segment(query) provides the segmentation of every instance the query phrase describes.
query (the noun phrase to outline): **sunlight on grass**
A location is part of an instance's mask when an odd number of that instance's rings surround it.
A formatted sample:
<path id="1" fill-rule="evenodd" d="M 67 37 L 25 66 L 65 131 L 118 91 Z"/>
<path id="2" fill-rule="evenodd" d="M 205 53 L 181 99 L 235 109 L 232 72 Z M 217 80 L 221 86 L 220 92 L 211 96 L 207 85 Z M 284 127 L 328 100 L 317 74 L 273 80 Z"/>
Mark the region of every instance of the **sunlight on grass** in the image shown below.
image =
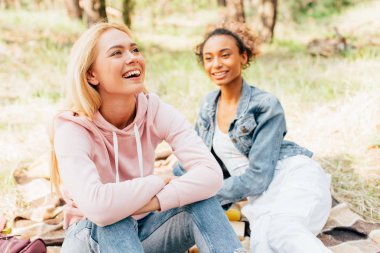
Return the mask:
<path id="1" fill-rule="evenodd" d="M 370 221 L 380 221 L 379 204 L 380 194 L 379 190 L 380 184 L 379 180 L 375 181 L 361 177 L 352 167 L 353 157 L 345 156 L 338 158 L 324 159 L 321 161 L 324 167 L 332 176 L 333 194 L 339 202 L 347 202 L 350 207 L 356 212 L 363 215 Z"/>
<path id="2" fill-rule="evenodd" d="M 6 29 L 10 28 L 24 31 L 23 35 L 28 34 L 28 32 L 36 30 L 44 31 L 67 32 L 71 34 L 81 32 L 85 27 L 81 22 L 77 22 L 70 20 L 66 13 L 66 9 L 58 9 L 38 11 L 37 10 L 31 11 L 25 10 L 19 9 L 21 10 L 2 10 L 2 15 L 0 16 L 0 20 L 2 23 L 2 28 Z"/>
<path id="3" fill-rule="evenodd" d="M 369 219 L 380 220 L 379 180 L 370 180 L 368 175 L 378 178 L 380 174 L 377 149 L 380 142 L 380 95 L 379 87 L 380 74 L 380 47 L 369 44 L 350 29 L 353 25 L 350 17 L 359 15 L 355 10 L 348 9 L 346 13 L 317 21 L 306 19 L 300 24 L 283 22 L 284 16 L 276 27 L 276 37 L 273 43 L 262 46 L 262 55 L 244 71 L 244 78 L 250 83 L 277 96 L 282 103 L 286 113 L 289 131 L 287 137 L 314 151 L 315 155 L 332 175 L 334 192 L 339 200 L 349 202 L 352 208 Z M 64 9 L 46 11 L 2 10 L 0 17 L 0 111 L 0 150 L 2 154 L 0 161 L 0 211 L 9 214 L 17 202 L 17 193 L 10 177 L 11 171 L 29 164 L 49 150 L 47 127 L 51 118 L 62 99 L 66 65 L 71 46 L 85 28 L 84 23 L 68 19 Z M 205 94 L 216 88 L 207 77 L 193 52 L 194 46 L 200 42 L 207 26 L 218 21 L 218 11 L 206 9 L 184 15 L 172 14 L 152 20 L 147 9 L 136 14 L 132 30 L 147 62 L 146 85 L 149 90 L 159 95 L 161 99 L 179 109 L 191 123 L 195 122 L 199 106 Z M 350 41 L 359 45 L 356 49 L 330 58 L 312 57 L 307 53 L 306 45 L 312 38 L 322 38 L 333 35 L 333 25 L 342 23 L 342 32 L 350 37 Z M 374 1 L 372 5 L 359 7 L 374 16 L 373 6 L 379 6 Z M 370 36 L 379 34 L 375 23 Z M 368 17 L 363 17 L 360 24 L 366 24 Z"/>
<path id="4" fill-rule="evenodd" d="M 1 198 L 0 205 L 0 213 L 8 218 L 12 217 L 14 213 L 16 207 L 17 199 L 17 189 L 16 191 L 14 180 L 10 171 L 1 169 L 0 167 L 0 194 Z"/>

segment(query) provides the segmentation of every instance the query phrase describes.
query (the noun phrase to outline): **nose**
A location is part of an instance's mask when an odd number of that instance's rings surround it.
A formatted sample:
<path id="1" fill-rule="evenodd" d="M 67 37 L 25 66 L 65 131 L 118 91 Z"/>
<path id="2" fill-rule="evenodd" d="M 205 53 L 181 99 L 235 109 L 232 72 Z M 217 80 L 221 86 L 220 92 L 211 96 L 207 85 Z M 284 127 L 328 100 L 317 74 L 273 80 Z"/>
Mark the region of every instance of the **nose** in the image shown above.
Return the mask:
<path id="1" fill-rule="evenodd" d="M 125 63 L 127 64 L 136 63 L 137 61 L 137 55 L 136 55 L 129 51 L 126 51 L 125 56 Z"/>
<path id="2" fill-rule="evenodd" d="M 213 65 L 212 63 L 213 67 L 217 68 L 220 67 L 221 67 L 221 59 L 219 57 L 215 57 L 213 61 Z"/>

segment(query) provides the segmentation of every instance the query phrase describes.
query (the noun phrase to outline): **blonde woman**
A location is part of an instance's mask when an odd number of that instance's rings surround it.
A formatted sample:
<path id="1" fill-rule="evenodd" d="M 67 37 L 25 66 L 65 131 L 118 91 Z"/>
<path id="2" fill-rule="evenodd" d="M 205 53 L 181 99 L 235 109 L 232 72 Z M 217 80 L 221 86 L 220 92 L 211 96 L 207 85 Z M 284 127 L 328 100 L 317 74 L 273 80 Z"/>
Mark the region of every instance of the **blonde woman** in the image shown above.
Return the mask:
<path id="1" fill-rule="evenodd" d="M 212 198 L 222 185 L 222 173 L 217 163 L 199 137 L 181 114 L 171 106 L 163 102 L 154 94 L 144 93 L 145 61 L 129 30 L 125 26 L 105 23 L 101 23 L 93 26 L 82 35 L 72 48 L 67 77 L 67 97 L 69 104 L 68 110 L 58 115 L 54 120 L 53 155 L 53 179 L 56 185 L 61 185 L 61 191 L 66 202 L 64 214 L 66 232 L 62 252 L 183 252 L 196 242 L 201 252 L 232 252 L 241 245 L 216 199 Z M 157 145 L 164 140 L 168 142 L 188 173 L 178 178 L 153 174 L 154 152 Z"/>

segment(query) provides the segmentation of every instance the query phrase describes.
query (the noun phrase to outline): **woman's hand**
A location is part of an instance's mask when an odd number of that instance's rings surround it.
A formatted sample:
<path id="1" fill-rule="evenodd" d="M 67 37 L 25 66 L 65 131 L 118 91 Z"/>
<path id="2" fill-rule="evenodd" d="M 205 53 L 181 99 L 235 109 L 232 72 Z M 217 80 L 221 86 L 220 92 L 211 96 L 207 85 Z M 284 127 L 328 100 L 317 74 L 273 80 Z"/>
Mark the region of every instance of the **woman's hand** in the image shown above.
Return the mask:
<path id="1" fill-rule="evenodd" d="M 137 215 L 153 211 L 159 211 L 161 209 L 159 201 L 157 197 L 155 196 L 144 206 L 135 212 L 133 215 Z"/>
<path id="2" fill-rule="evenodd" d="M 136 215 L 145 213 L 153 211 L 160 211 L 160 204 L 158 198 L 155 196 L 144 206 L 135 212 L 133 215 Z M 156 173 L 157 176 L 162 177 L 160 178 L 164 181 L 165 185 L 169 184 L 173 179 L 178 178 L 172 174 L 164 173 Z"/>
<path id="3" fill-rule="evenodd" d="M 160 211 L 160 204 L 158 198 L 155 196 L 144 206 L 135 212 L 133 215 L 136 215 L 145 213 L 153 211 Z M 169 169 L 164 169 L 160 168 L 162 169 L 156 169 L 155 174 L 156 175 L 160 177 L 164 182 L 165 185 L 169 184 L 173 179 L 177 178 L 177 177 L 173 175 Z"/>
<path id="4" fill-rule="evenodd" d="M 159 174 L 155 174 L 160 177 L 162 177 L 160 178 L 164 181 L 165 185 L 169 184 L 172 180 L 176 178 L 177 177 L 171 174 L 161 173 Z"/>

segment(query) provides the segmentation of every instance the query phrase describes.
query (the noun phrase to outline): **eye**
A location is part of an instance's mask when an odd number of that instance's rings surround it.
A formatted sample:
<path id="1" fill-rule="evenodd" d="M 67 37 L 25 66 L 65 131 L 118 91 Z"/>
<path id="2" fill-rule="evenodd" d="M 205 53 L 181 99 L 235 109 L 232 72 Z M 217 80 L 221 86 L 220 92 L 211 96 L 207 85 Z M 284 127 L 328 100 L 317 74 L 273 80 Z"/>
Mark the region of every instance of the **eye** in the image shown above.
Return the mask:
<path id="1" fill-rule="evenodd" d="M 121 50 L 116 50 L 112 52 L 111 55 L 112 56 L 121 55 L 122 54 Z"/>
<path id="2" fill-rule="evenodd" d="M 140 52 L 139 48 L 135 47 L 137 48 L 135 48 L 130 51 L 134 54 L 138 54 Z"/>
<path id="3" fill-rule="evenodd" d="M 223 58 L 227 58 L 231 55 L 229 53 L 225 53 L 223 54 L 222 55 Z"/>
<path id="4" fill-rule="evenodd" d="M 208 56 L 206 56 L 202 59 L 207 62 L 208 62 L 212 60 L 212 57 Z"/>

